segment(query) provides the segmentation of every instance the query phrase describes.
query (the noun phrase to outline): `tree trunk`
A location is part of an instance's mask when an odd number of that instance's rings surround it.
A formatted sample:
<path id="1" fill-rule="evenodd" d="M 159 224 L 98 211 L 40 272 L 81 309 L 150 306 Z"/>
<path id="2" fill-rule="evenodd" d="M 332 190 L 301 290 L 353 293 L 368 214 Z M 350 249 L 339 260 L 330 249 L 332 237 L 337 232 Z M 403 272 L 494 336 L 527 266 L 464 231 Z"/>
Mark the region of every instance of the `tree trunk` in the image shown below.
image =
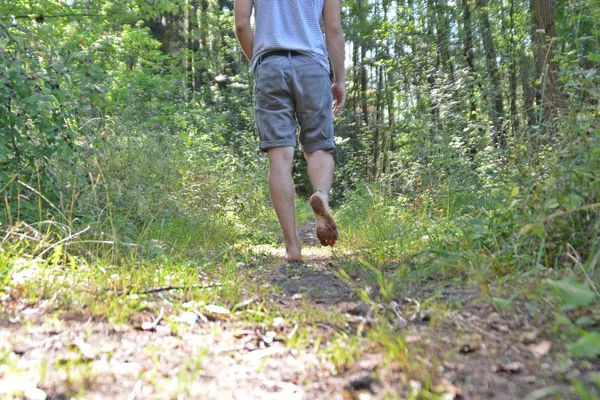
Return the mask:
<path id="1" fill-rule="evenodd" d="M 553 0 L 532 0 L 532 7 L 535 30 L 533 37 L 533 41 L 536 46 L 536 56 L 535 60 L 537 75 L 539 79 L 538 91 L 537 95 L 540 100 L 539 126 L 543 127 L 543 131 L 547 132 L 553 125 L 552 121 L 557 108 L 558 94 L 555 78 L 555 72 L 557 68 L 556 62 L 553 61 L 553 51 L 554 39 L 556 35 Z"/>
<path id="2" fill-rule="evenodd" d="M 517 69 L 516 65 L 517 57 L 517 53 L 515 35 L 515 0 L 511 0 L 510 13 L 510 64 L 509 68 L 510 100 L 510 123 L 512 136 L 515 136 L 517 130 L 519 125 L 519 120 L 517 104 Z"/>
<path id="3" fill-rule="evenodd" d="M 523 112 L 527 117 L 527 123 L 530 128 L 536 126 L 536 119 L 534 106 L 535 100 L 535 91 L 532 83 L 531 72 L 533 69 L 533 62 L 531 56 L 527 55 L 524 50 L 521 51 L 520 60 L 521 82 L 523 93 Z"/>
<path id="4" fill-rule="evenodd" d="M 492 122 L 492 139 L 495 147 L 506 147 L 506 141 L 503 120 L 504 111 L 503 106 L 502 90 L 496 58 L 497 54 L 493 40 L 491 26 L 489 19 L 488 12 L 487 0 L 477 0 L 476 6 L 478 10 L 487 68 L 489 77 L 490 77 L 492 106 L 490 109 L 490 118 Z"/>
<path id="5" fill-rule="evenodd" d="M 463 14 L 463 22 L 464 40 L 463 55 L 466 61 L 471 75 L 472 83 L 469 84 L 469 90 L 470 94 L 469 99 L 470 109 L 469 118 L 472 122 L 476 119 L 477 107 L 477 103 L 475 93 L 473 86 L 475 83 L 479 84 L 477 76 L 474 58 L 474 51 L 471 12 L 470 0 L 462 0 Z"/>
<path id="6" fill-rule="evenodd" d="M 450 51 L 450 29 L 448 25 L 447 14 L 448 6 L 447 8 L 446 0 L 436 0 L 435 8 L 437 12 L 436 21 L 436 40 L 437 38 L 438 51 L 442 65 L 449 75 L 451 82 L 454 82 L 454 67 L 452 63 Z"/>

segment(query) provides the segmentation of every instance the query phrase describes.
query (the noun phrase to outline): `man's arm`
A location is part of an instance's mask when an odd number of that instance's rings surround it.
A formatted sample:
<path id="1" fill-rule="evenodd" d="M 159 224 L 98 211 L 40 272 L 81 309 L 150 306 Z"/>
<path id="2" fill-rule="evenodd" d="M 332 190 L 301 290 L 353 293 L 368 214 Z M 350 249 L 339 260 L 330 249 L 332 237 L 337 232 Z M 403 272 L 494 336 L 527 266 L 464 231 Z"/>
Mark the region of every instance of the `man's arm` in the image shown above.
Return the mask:
<path id="1" fill-rule="evenodd" d="M 236 35 L 244 53 L 249 60 L 251 60 L 253 55 L 253 48 L 254 34 L 251 28 L 250 22 L 253 4 L 253 0 L 234 0 L 234 17 L 235 21 Z"/>
<path id="2" fill-rule="evenodd" d="M 334 82 L 332 86 L 332 91 L 336 102 L 333 113 L 337 116 L 343 107 L 346 95 L 345 82 L 345 42 L 341 22 L 341 11 L 340 0 L 325 0 L 323 15 L 323 20 L 325 31 L 327 50 L 332 64 L 334 75 Z"/>

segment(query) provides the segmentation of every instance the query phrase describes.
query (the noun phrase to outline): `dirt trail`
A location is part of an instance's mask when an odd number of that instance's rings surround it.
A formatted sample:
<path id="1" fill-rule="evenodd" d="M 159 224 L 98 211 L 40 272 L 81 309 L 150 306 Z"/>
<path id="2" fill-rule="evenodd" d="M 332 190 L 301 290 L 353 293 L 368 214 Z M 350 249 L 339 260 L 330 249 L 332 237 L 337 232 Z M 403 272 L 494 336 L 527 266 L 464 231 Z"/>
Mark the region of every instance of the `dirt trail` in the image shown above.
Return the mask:
<path id="1" fill-rule="evenodd" d="M 355 289 L 366 286 L 360 278 L 350 287 L 338 278 L 338 267 L 329 249 L 315 247 L 314 223 L 299 229 L 306 250 L 304 264 L 273 261 L 259 265 L 244 265 L 241 272 L 249 282 L 267 282 L 281 289 L 259 300 L 270 313 L 267 319 L 255 308 L 246 310 L 243 305 L 229 318 L 212 317 L 203 322 L 204 315 L 191 312 L 180 314 L 176 330 L 163 320 L 148 330 L 138 328 L 142 321 L 151 321 L 155 314 L 141 309 L 135 321 L 119 326 L 79 313 L 59 321 L 46 320 L 44 306 L 17 305 L 20 320 L 5 309 L 0 319 L 0 347 L 6 366 L 0 369 L 0 397 L 16 387 L 28 393 L 29 399 L 46 392 L 52 399 L 82 398 L 91 399 L 160 399 L 169 398 L 212 399 L 405 399 L 425 386 L 427 376 L 432 377 L 440 399 L 516 399 L 571 398 L 567 391 L 569 379 L 575 377 L 585 382 L 594 379 L 599 362 L 560 363 L 565 348 L 551 340 L 541 328 L 548 322 L 545 315 L 533 320 L 519 303 L 508 313 L 499 312 L 483 301 L 479 291 L 460 284 L 433 283 L 412 290 L 394 304 L 381 304 L 379 311 L 394 315 L 392 341 L 398 344 L 396 361 L 387 361 L 377 341 L 363 340 L 377 322 L 371 308 L 357 299 Z M 299 326 L 297 322 L 301 313 L 311 313 L 313 326 Z M 166 300 L 161 303 L 164 315 L 173 314 L 173 308 Z M 405 357 L 405 364 L 398 363 L 397 358 Z M 346 348 L 339 343 L 354 343 Z"/>

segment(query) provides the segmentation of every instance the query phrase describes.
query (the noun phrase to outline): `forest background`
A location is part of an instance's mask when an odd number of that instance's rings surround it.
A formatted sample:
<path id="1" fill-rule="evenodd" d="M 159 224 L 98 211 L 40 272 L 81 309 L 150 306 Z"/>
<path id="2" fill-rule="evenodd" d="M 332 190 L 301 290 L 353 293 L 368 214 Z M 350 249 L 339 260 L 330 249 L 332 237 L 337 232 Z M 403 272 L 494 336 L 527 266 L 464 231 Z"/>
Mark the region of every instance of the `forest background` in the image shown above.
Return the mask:
<path id="1" fill-rule="evenodd" d="M 500 310 L 510 309 L 514 301 L 524 299 L 534 313 L 550 309 L 574 357 L 597 357 L 600 353 L 598 318 L 577 319 L 598 305 L 600 242 L 600 4 L 594 0 L 347 0 L 342 2 L 347 55 L 347 105 L 335 122 L 337 171 L 332 200 L 341 229 L 340 247 L 352 256 L 343 259 L 349 270 L 366 270 L 379 280 L 380 296 L 392 298 L 410 283 L 428 279 L 450 280 L 458 285 L 474 284 Z M 14 0 L 0 3 L 0 227 L 1 231 L 0 278 L 7 294 L 16 287 L 15 273 L 33 265 L 54 275 L 81 264 L 118 273 L 139 264 L 153 266 L 194 259 L 194 265 L 221 264 L 244 257 L 243 249 L 276 243 L 279 231 L 266 186 L 266 158 L 258 152 L 253 117 L 252 74 L 235 37 L 232 0 Z M 68 297 L 69 287 L 33 278 L 24 284 L 26 297 L 45 298 L 57 291 Z M 300 152 L 293 169 L 300 203 L 311 191 Z M 489 284 L 509 285 L 499 294 L 490 294 Z M 311 215 L 299 204 L 300 221 Z"/>

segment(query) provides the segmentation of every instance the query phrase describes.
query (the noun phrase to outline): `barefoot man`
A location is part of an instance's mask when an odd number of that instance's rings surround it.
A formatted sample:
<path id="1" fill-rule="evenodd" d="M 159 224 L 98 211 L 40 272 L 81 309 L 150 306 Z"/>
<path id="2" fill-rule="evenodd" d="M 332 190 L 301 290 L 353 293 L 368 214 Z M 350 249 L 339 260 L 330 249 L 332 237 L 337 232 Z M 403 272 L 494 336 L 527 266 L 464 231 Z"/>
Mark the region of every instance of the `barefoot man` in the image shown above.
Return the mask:
<path id="1" fill-rule="evenodd" d="M 255 117 L 260 139 L 260 149 L 268 153 L 270 195 L 282 229 L 285 243 L 287 261 L 301 260 L 301 246 L 296 229 L 295 216 L 295 195 L 292 174 L 293 155 L 296 144 L 296 129 L 299 124 L 299 141 L 308 165 L 308 174 L 315 193 L 309 199 L 317 220 L 317 235 L 322 245 L 334 245 L 338 236 L 337 228 L 329 207 L 329 196 L 334 174 L 334 161 L 330 151 L 334 149 L 333 116 L 338 114 L 343 107 L 346 94 L 344 61 L 345 45 L 341 22 L 340 0 L 235 0 L 235 21 L 237 37 L 246 56 L 250 60 L 255 79 Z M 251 17 L 253 8 L 255 12 L 255 26 L 252 30 Z M 329 58 L 333 69 L 334 83 L 330 79 Z M 324 36 L 321 28 L 321 20 L 324 28 Z"/>

